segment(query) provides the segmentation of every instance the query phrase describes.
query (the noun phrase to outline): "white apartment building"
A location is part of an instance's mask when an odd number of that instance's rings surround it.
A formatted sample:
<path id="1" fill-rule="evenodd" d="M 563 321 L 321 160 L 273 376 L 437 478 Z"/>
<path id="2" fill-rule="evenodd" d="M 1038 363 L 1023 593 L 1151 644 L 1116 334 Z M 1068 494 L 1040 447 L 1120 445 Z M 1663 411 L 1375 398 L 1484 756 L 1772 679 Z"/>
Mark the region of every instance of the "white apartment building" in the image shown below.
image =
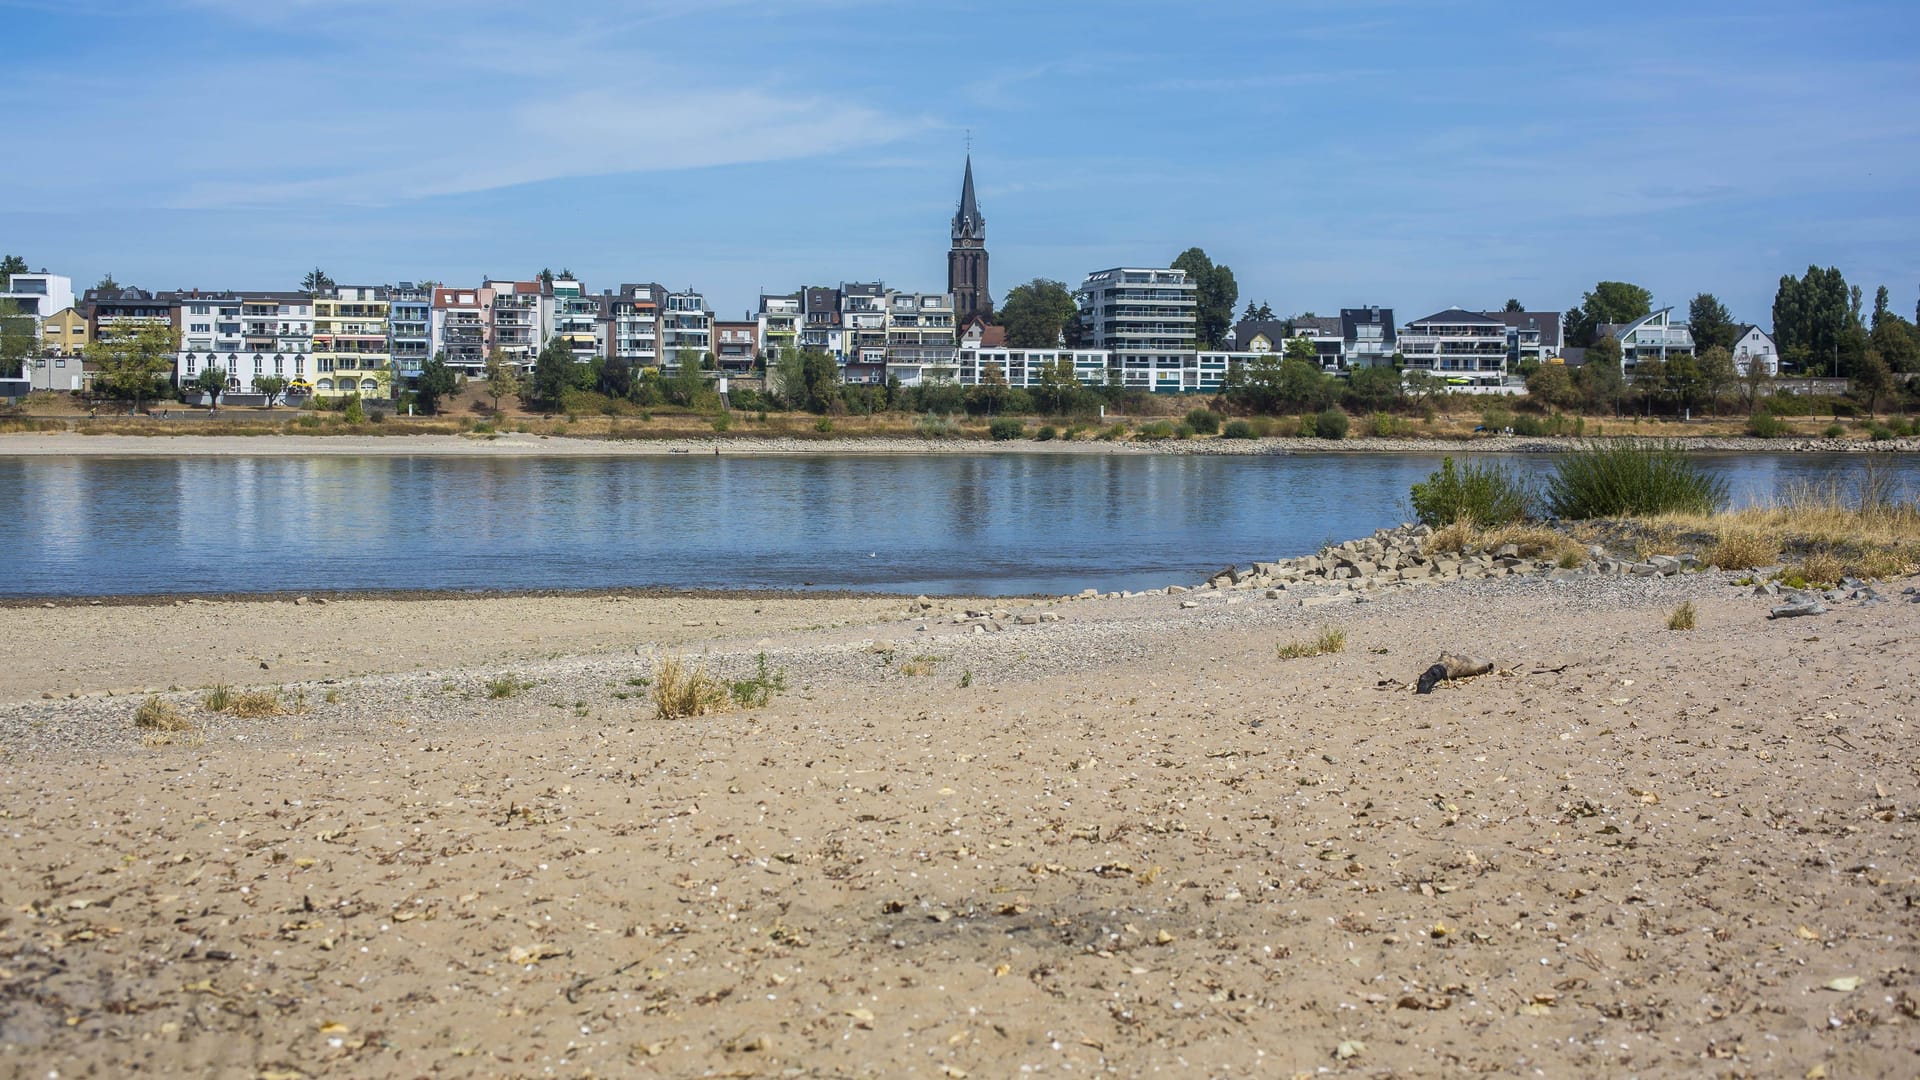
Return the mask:
<path id="1" fill-rule="evenodd" d="M 506 281 L 488 280 L 482 285 L 492 296 L 487 345 L 489 352 L 497 352 L 508 362 L 521 367 L 530 367 L 539 348 L 551 334 L 551 302 L 538 281 Z"/>
<path id="2" fill-rule="evenodd" d="M 12 301 L 21 313 L 34 319 L 36 339 L 36 353 L 42 351 L 39 347 L 41 324 L 50 316 L 65 309 L 73 307 L 75 298 L 70 277 L 39 271 L 12 274 L 6 288 L 0 290 L 0 300 Z"/>
<path id="3" fill-rule="evenodd" d="M 308 293 L 264 291 L 203 293 L 196 290 L 179 293 L 180 341 L 176 359 L 176 380 L 185 387 L 211 366 L 226 371 L 226 391 L 233 393 L 257 393 L 256 380 L 266 377 L 312 382 L 316 370 L 313 356 L 314 300 Z"/>
<path id="4" fill-rule="evenodd" d="M 762 295 L 756 318 L 758 334 L 763 356 L 770 361 L 776 353 L 787 353 L 800 347 L 802 314 L 800 293 L 776 296 Z"/>
<path id="5" fill-rule="evenodd" d="M 1486 382 L 1499 382 L 1506 374 L 1508 353 L 1508 326 L 1498 319 L 1457 308 L 1452 308 L 1409 323 L 1397 338 L 1405 369 L 1429 371 L 1435 374 Z"/>
<path id="6" fill-rule="evenodd" d="M 690 350 L 705 358 L 713 355 L 713 313 L 707 306 L 703 294 L 690 290 L 666 293 L 660 320 L 660 345 L 665 365 L 669 367 L 677 365 L 682 351 Z"/>
<path id="7" fill-rule="evenodd" d="M 611 355 L 626 360 L 634 371 L 661 365 L 660 342 L 660 310 L 665 298 L 665 290 L 657 284 L 629 284 L 622 284 L 613 299 Z"/>
<path id="8" fill-rule="evenodd" d="M 587 294 L 579 281 L 568 278 L 556 278 L 551 285 L 551 335 L 566 341 L 575 360 L 581 362 L 590 362 L 599 349 L 595 328 L 599 310 L 598 300 Z"/>
<path id="9" fill-rule="evenodd" d="M 1647 358 L 1665 359 L 1674 354 L 1693 355 L 1695 344 L 1689 326 L 1672 321 L 1672 307 L 1660 309 L 1632 322 L 1624 324 L 1601 324 L 1596 331 L 1596 336 L 1613 336 L 1621 345 L 1623 370 L 1630 373 L 1641 360 Z"/>
<path id="10" fill-rule="evenodd" d="M 927 378 L 938 380 L 952 377 L 956 359 L 955 301 L 952 294 L 889 292 L 886 298 L 886 338 L 882 379 L 889 376 L 898 378 L 902 384 L 911 385 Z"/>
<path id="11" fill-rule="evenodd" d="M 484 367 L 489 345 L 489 325 L 493 293 L 487 288 L 469 289 L 436 287 L 431 296 L 429 336 L 430 355 L 440 356 L 449 367 L 470 375 L 479 373 Z"/>
<path id="12" fill-rule="evenodd" d="M 418 377 L 424 364 L 431 356 L 431 289 L 411 282 L 401 282 L 389 289 L 390 304 L 389 313 L 390 354 L 402 377 L 411 381 Z"/>
<path id="13" fill-rule="evenodd" d="M 1181 269 L 1113 268 L 1088 274 L 1075 296 L 1086 341 L 1093 347 L 1111 352 L 1123 386 L 1160 392 L 1181 390 L 1187 381 L 1189 359 L 1195 356 L 1197 340 L 1196 287 Z"/>
<path id="14" fill-rule="evenodd" d="M 887 291 L 881 282 L 868 283 L 843 283 L 838 292 L 841 316 L 841 350 L 835 355 L 841 366 L 844 380 L 849 383 L 876 384 L 885 382 L 888 326 Z"/>

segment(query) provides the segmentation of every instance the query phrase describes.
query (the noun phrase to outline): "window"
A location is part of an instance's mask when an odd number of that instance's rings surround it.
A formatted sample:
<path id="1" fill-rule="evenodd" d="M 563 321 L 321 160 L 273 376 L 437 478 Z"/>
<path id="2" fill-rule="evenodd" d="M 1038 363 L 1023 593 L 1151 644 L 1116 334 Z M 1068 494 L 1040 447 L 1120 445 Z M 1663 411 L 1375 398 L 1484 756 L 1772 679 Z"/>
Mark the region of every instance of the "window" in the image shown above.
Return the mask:
<path id="1" fill-rule="evenodd" d="M 194 323 L 190 325 L 190 332 L 201 333 L 205 333 L 210 332 L 210 324 L 206 323 Z"/>
<path id="2" fill-rule="evenodd" d="M 66 363 L 64 358 L 56 358 L 55 363 L 55 368 L 65 368 Z"/>
<path id="3" fill-rule="evenodd" d="M 210 314 L 210 305 L 198 304 L 196 305 L 190 305 L 190 314 L 195 315 L 206 315 Z"/>

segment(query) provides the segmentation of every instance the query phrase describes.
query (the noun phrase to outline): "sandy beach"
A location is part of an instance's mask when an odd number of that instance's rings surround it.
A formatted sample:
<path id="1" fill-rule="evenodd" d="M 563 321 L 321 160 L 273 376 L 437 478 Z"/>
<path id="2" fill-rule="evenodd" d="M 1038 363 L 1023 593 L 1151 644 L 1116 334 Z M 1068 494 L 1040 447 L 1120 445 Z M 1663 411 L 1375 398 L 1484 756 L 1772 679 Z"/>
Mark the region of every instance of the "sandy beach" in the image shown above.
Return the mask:
<path id="1" fill-rule="evenodd" d="M 1218 592 L 1055 602 L 1005 612 L 1000 633 L 963 626 L 964 600 L 907 613 L 899 601 L 526 598 L 7 609 L 9 636 L 62 650 L 7 676 L 0 707 L 0 1071 L 10 1075 L 426 1076 L 1591 1075 L 1890 1076 L 1920 1068 L 1916 736 L 1920 609 L 1891 582 L 1886 604 L 1842 604 L 1818 619 L 1767 621 L 1765 600 L 1714 572 L 1670 578 L 1503 579 L 1384 591 L 1372 602 L 1303 607 L 1297 598 Z M 787 683 L 765 706 L 662 722 L 638 685 L 668 646 L 733 679 L 765 657 Z M 196 730 L 146 740 L 132 724 L 134 672 L 189 688 L 170 695 Z M 204 711 L 196 685 L 227 681 L 276 690 L 300 712 L 249 721 Z M 1406 685 L 1446 646 L 1492 655 L 1502 670 L 1418 697 Z M 296 658 L 325 639 L 362 638 L 366 648 L 321 676 Z M 1283 662 L 1275 645 L 1343 627 L 1344 652 Z M 287 643 L 266 670 L 219 666 L 246 639 Z M 167 647 L 172 619 L 196 622 L 199 656 Z M 1690 598 L 1699 629 L 1667 631 L 1667 612 Z"/>

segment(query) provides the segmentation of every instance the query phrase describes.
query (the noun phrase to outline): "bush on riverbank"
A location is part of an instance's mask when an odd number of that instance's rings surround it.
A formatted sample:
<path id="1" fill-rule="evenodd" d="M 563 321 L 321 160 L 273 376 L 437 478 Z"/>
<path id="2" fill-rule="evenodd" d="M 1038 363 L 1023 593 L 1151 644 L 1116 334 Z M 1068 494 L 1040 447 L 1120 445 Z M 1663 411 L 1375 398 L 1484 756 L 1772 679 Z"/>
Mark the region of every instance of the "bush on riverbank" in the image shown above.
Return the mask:
<path id="1" fill-rule="evenodd" d="M 1781 438 L 1791 433 L 1791 426 L 1771 412 L 1759 411 L 1749 417 L 1747 428 L 1749 435 L 1760 438 Z"/>
<path id="2" fill-rule="evenodd" d="M 1651 440 L 1628 439 L 1615 443 L 1588 442 L 1558 458 L 1545 489 L 1547 509 L 1556 517 L 1568 519 L 1608 518 L 1683 513 L 1711 514 L 1725 504 L 1729 490 L 1726 481 L 1707 472 L 1674 445 Z"/>
<path id="3" fill-rule="evenodd" d="M 1024 422 L 1018 418 L 1008 417 L 1000 417 L 992 420 L 989 425 L 989 432 L 992 439 L 996 441 L 1006 441 L 1020 438 L 1024 433 Z"/>
<path id="4" fill-rule="evenodd" d="M 1485 526 L 1503 525 L 1523 520 L 1532 513 L 1537 496 L 1529 482 L 1501 463 L 1472 463 L 1460 468 L 1449 455 L 1444 459 L 1441 469 L 1431 474 L 1426 481 L 1414 484 L 1411 490 L 1411 503 L 1420 522 L 1437 527 L 1463 522 Z"/>

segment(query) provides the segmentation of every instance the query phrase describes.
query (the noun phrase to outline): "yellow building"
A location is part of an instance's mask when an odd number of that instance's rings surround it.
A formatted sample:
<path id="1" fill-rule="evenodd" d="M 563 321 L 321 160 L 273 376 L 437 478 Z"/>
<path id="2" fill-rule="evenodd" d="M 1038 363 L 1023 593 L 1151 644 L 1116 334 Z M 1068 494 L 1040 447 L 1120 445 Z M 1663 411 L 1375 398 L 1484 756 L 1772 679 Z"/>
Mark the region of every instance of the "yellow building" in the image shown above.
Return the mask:
<path id="1" fill-rule="evenodd" d="M 67 307 L 46 317 L 41 324 L 41 350 L 48 355 L 79 356 L 90 341 L 88 321 L 72 307 Z"/>
<path id="2" fill-rule="evenodd" d="M 323 398 L 359 393 L 363 398 L 386 398 L 391 386 L 389 331 L 390 302 L 385 287 L 361 286 L 341 286 L 314 300 L 313 354 L 315 396 Z"/>

